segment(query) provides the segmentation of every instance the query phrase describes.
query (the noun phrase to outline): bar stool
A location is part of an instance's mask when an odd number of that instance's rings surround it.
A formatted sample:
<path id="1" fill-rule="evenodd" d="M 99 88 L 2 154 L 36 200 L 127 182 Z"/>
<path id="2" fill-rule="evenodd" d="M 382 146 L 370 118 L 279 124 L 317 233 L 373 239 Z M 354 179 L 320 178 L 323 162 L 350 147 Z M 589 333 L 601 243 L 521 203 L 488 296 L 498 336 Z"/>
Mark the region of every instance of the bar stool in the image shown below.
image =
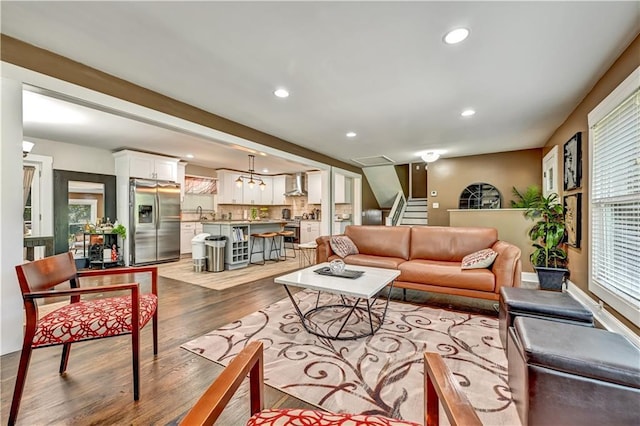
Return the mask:
<path id="1" fill-rule="evenodd" d="M 255 264 L 264 265 L 267 259 L 265 254 L 267 253 L 266 247 L 269 239 L 270 239 L 270 247 L 268 251 L 269 256 L 268 260 L 272 260 L 279 261 L 279 251 L 278 246 L 276 242 L 276 238 L 279 234 L 275 232 L 265 232 L 261 233 L 251 234 L 252 241 L 251 248 L 249 256 L 250 264 Z M 262 255 L 262 263 L 252 262 L 251 260 L 254 253 L 256 254 L 261 253 Z M 254 251 L 255 245 L 257 239 L 262 239 L 262 250 L 258 251 Z M 271 258 L 274 251 L 277 254 L 275 259 Z"/>
<path id="2" fill-rule="evenodd" d="M 296 258 L 296 252 L 294 244 L 294 231 L 282 231 L 277 233 L 282 239 L 282 250 L 284 254 L 285 261 L 288 258 L 287 253 L 287 248 L 293 251 L 293 256 L 288 256 L 292 258 Z M 291 245 L 288 248 L 286 245 L 287 243 Z"/>

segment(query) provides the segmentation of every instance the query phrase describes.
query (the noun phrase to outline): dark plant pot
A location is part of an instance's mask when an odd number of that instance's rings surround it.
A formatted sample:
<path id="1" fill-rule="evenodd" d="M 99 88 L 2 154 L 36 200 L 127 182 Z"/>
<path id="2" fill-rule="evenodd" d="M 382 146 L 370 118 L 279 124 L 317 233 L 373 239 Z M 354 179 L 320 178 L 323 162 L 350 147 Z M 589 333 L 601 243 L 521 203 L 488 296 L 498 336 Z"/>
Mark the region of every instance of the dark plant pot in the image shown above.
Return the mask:
<path id="1" fill-rule="evenodd" d="M 558 291 L 562 291 L 563 285 L 567 276 L 569 275 L 569 269 L 564 268 L 535 267 L 538 277 L 540 289 L 545 290 Z"/>

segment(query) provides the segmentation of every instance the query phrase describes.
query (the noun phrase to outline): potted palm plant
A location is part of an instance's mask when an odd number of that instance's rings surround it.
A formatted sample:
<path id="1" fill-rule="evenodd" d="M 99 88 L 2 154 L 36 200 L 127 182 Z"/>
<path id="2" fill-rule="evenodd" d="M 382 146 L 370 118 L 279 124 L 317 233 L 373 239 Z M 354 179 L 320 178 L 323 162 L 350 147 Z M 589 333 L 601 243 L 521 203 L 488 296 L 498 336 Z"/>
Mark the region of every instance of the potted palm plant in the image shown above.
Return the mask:
<path id="1" fill-rule="evenodd" d="M 530 259 L 537 273 L 541 289 L 561 291 L 562 285 L 570 271 L 566 268 L 568 261 L 567 253 L 565 249 L 565 238 L 566 234 L 565 221 L 565 207 L 558 202 L 558 194 L 552 193 L 546 197 L 541 196 L 539 200 L 531 204 L 525 212 L 525 216 L 535 222 L 528 234 L 533 243 L 534 250 Z"/>

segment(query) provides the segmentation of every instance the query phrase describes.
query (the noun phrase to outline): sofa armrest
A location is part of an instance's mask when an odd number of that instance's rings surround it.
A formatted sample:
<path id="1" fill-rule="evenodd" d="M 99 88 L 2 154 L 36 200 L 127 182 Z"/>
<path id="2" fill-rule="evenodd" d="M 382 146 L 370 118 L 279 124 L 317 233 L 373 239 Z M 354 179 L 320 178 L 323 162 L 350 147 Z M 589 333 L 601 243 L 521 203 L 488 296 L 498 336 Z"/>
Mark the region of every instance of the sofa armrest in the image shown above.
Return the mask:
<path id="1" fill-rule="evenodd" d="M 317 246 L 316 253 L 316 264 L 327 262 L 329 257 L 335 254 L 332 249 L 330 244 L 330 240 L 332 236 L 321 236 L 316 239 Z"/>
<path id="2" fill-rule="evenodd" d="M 498 240 L 491 248 L 499 254 L 491 269 L 496 277 L 496 285 L 495 292 L 499 293 L 501 287 L 519 287 L 521 284 L 521 250 L 516 246 L 510 243 L 504 241 Z"/>

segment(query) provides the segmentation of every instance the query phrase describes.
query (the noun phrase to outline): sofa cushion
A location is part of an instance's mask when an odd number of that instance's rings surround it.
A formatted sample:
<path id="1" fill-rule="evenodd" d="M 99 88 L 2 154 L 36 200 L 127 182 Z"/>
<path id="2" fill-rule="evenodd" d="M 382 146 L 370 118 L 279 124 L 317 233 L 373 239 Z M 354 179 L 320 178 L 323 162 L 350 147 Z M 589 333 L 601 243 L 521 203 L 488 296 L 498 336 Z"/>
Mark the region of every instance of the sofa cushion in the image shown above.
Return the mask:
<path id="1" fill-rule="evenodd" d="M 356 255 L 350 255 L 342 259 L 346 264 L 375 267 L 393 269 L 398 269 L 398 266 L 402 263 L 407 261 L 402 258 L 398 258 L 358 254 Z M 337 254 L 329 257 L 328 261 L 341 258 Z"/>
<path id="2" fill-rule="evenodd" d="M 330 246 L 334 253 L 343 258 L 349 255 L 357 254 L 359 253 L 358 249 L 351 239 L 346 236 L 343 235 L 339 236 L 332 236 L 330 240 Z"/>
<path id="3" fill-rule="evenodd" d="M 484 249 L 465 256 L 462 260 L 461 265 L 461 269 L 473 269 L 488 268 L 494 261 L 497 256 L 497 252 L 491 249 Z"/>
<path id="4" fill-rule="evenodd" d="M 439 286 L 482 291 L 493 292 L 495 289 L 495 275 L 488 269 L 480 269 L 462 270 L 460 262 L 448 262 L 417 259 L 404 262 L 398 267 L 402 274 L 396 279 L 400 281 L 429 284 Z"/>
<path id="5" fill-rule="evenodd" d="M 498 239 L 497 230 L 493 228 L 469 227 L 418 226 L 410 228 L 411 232 L 410 259 L 425 259 L 452 262 L 461 262 L 464 256 L 483 249 L 492 247 Z"/>
<path id="6" fill-rule="evenodd" d="M 407 227 L 383 226 L 357 226 L 351 225 L 346 227 L 344 234 L 350 238 L 356 245 L 360 254 L 400 258 L 407 260 L 409 259 L 409 253 L 411 232 L 411 228 Z"/>

